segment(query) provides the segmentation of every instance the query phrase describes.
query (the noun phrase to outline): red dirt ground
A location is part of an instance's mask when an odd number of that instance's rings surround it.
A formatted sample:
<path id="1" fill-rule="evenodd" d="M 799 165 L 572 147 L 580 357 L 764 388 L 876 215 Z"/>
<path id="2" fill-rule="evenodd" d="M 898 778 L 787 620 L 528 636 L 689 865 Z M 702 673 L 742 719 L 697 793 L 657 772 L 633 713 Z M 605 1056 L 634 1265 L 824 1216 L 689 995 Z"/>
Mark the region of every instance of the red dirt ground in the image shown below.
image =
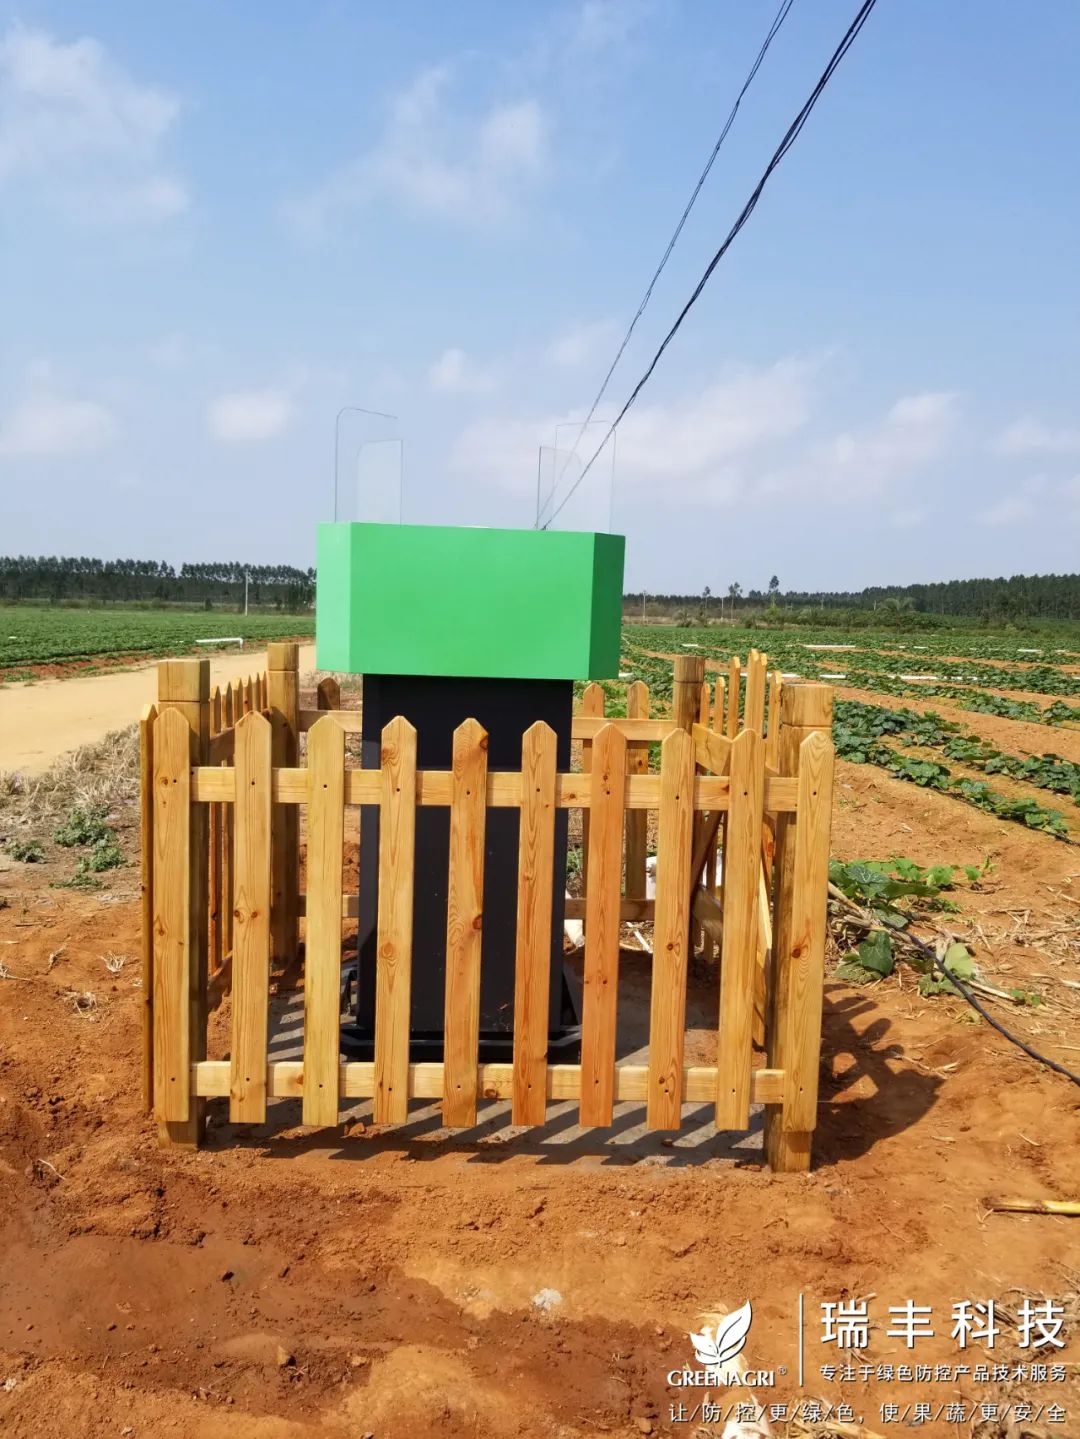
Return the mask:
<path id="1" fill-rule="evenodd" d="M 915 1362 L 960 1362 L 947 1326 L 953 1302 L 994 1298 L 1014 1309 L 1023 1293 L 1065 1299 L 1080 1292 L 1080 1233 L 1068 1219 L 987 1212 L 987 1196 L 1080 1198 L 1080 1089 L 1038 1067 L 953 999 L 921 1000 L 910 973 L 867 990 L 828 982 L 816 1168 L 807 1176 L 771 1176 L 758 1161 L 684 1155 L 636 1160 L 602 1143 L 547 1148 L 530 1138 L 490 1141 L 480 1129 L 459 1140 L 371 1131 L 232 1130 L 216 1108 L 204 1150 L 163 1150 L 138 1105 L 138 904 L 131 870 L 102 895 L 51 889 L 40 866 L 0 872 L 0 959 L 7 973 L 0 990 L 0 1431 L 17 1437 L 194 1435 L 194 1439 L 455 1436 L 720 1435 L 723 1426 L 671 1423 L 667 1371 L 694 1362 L 687 1335 L 703 1313 L 753 1301 L 755 1318 L 745 1354 L 752 1368 L 783 1368 L 769 1400 L 794 1400 L 795 1304 L 804 1292 L 809 1320 L 805 1396 L 848 1400 L 873 1433 L 899 1433 L 880 1419 L 882 1401 L 1025 1398 L 1068 1407 L 1068 1423 L 1031 1432 L 1080 1434 L 1080 1334 L 1070 1333 L 1066 1382 L 1029 1386 L 828 1382 L 818 1368 L 838 1355 L 819 1341 L 818 1303 L 871 1295 L 870 1361 L 904 1363 L 914 1358 L 886 1333 L 888 1304 L 933 1304 L 938 1335 L 918 1345 Z M 922 862 L 995 862 L 983 892 L 963 892 L 955 929 L 971 936 L 981 970 L 995 983 L 1038 989 L 1045 1007 L 993 1011 L 1054 1059 L 1079 1068 L 1077 940 L 1080 935 L 1080 851 L 864 767 L 840 765 L 833 849 L 840 857 L 906 855 Z M 1005 1435 L 1005 1428 L 928 1424 L 921 1433 Z M 82 1014 L 72 995 L 89 991 L 97 1006 Z M 116 976 L 102 962 L 108 953 L 128 957 Z M 561 1295 L 547 1310 L 533 1301 L 546 1289 Z"/>

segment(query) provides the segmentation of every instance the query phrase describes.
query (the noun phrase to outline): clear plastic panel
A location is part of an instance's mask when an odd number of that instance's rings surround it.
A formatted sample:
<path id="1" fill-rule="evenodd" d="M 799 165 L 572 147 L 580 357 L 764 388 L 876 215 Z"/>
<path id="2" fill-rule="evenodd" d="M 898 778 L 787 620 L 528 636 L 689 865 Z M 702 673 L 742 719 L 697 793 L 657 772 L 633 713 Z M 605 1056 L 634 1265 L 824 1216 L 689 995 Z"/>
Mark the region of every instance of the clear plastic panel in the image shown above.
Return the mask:
<path id="1" fill-rule="evenodd" d="M 540 447 L 538 459 L 536 528 L 610 532 L 613 526 L 616 438 L 614 434 L 583 478 L 584 469 L 609 428 L 608 421 L 592 421 L 586 429 L 575 451 L 574 444 L 581 427 L 579 422 L 561 424 L 556 428 L 555 445 Z"/>
<path id="2" fill-rule="evenodd" d="M 345 407 L 338 415 L 335 430 L 335 460 L 331 499 L 331 519 L 343 522 L 402 523 L 404 511 L 405 483 L 404 439 L 400 436 L 398 417 L 356 407 Z"/>

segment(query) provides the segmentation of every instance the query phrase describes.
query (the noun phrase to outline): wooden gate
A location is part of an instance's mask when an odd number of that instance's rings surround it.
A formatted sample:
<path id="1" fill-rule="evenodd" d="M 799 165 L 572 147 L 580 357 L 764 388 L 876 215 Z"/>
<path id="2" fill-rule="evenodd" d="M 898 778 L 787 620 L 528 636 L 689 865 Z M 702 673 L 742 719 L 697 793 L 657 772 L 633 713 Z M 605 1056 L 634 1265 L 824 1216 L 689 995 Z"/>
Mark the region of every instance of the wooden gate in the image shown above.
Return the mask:
<path id="1" fill-rule="evenodd" d="M 520 771 L 487 772 L 487 735 L 474 719 L 457 728 L 449 771 L 417 770 L 415 730 L 401 717 L 385 726 L 378 770 L 347 764 L 346 734 L 358 728 L 358 712 L 322 709 L 335 701 L 332 685 L 320 691 L 320 710 L 300 710 L 294 646 L 272 646 L 266 683 L 237 709 L 209 695 L 206 661 L 172 661 L 162 667 L 161 698 L 142 720 L 144 885 L 145 1095 L 164 1140 L 197 1144 L 206 1099 L 227 1099 L 232 1122 L 263 1122 L 273 1097 L 300 1097 L 304 1125 L 335 1125 L 343 1102 L 370 1097 L 376 1124 L 404 1123 L 410 1098 L 440 1099 L 448 1127 L 471 1127 L 483 1099 L 510 1100 L 513 1124 L 543 1125 L 551 1101 L 575 1100 L 585 1126 L 609 1126 L 616 1102 L 643 1102 L 649 1129 L 678 1130 L 684 1102 L 712 1103 L 718 1129 L 746 1130 L 754 1103 L 765 1105 L 766 1158 L 777 1169 L 807 1168 L 816 1116 L 832 781 L 831 691 L 822 685 L 769 683 L 764 657 L 750 655 L 742 704 L 736 661 L 713 702 L 699 659 L 677 661 L 671 715 L 652 719 L 646 687 L 632 685 L 625 718 L 607 718 L 600 686 L 587 689 L 572 731 L 583 752 L 580 772 L 557 771 L 555 732 L 540 722 L 524 732 Z M 450 807 L 444 1061 L 409 1062 L 409 1021 L 413 950 L 414 825 L 417 804 Z M 478 1039 L 485 820 L 490 806 L 520 810 L 512 1063 L 479 1063 Z M 380 806 L 375 1042 L 372 1062 L 343 1062 L 339 1047 L 343 919 L 357 916 L 357 899 L 342 890 L 346 810 L 362 804 Z M 582 811 L 584 896 L 566 904 L 585 923 L 581 1064 L 547 1063 L 551 907 L 555 824 L 558 809 Z M 653 925 L 648 1063 L 620 1061 L 616 1048 L 621 925 L 629 920 Z M 715 1065 L 689 1067 L 684 1060 L 688 966 L 696 939 L 720 967 Z M 269 1058 L 271 967 L 296 961 L 299 921 L 304 924 L 302 1060 Z M 228 1058 L 206 1058 L 207 1005 L 225 989 L 232 991 Z M 655 898 L 645 895 L 648 813 L 656 812 Z M 297 836 L 300 808 L 306 810 L 306 892 L 301 894 Z M 306 764 L 298 764 L 298 735 L 307 731 Z M 722 882 L 716 889 L 717 847 L 722 854 Z"/>

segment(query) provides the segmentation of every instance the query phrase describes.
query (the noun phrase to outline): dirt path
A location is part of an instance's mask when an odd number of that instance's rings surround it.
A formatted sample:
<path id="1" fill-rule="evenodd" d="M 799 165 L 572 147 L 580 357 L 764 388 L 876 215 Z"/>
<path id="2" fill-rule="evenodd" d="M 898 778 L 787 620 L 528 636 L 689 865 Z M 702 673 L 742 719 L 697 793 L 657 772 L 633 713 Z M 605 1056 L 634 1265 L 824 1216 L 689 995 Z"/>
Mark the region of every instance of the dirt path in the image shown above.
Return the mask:
<path id="1" fill-rule="evenodd" d="M 137 669 L 79 678 L 51 680 L 0 689 L 0 771 L 19 771 L 29 774 L 41 773 L 65 753 L 136 721 L 143 707 L 154 699 L 156 662 Z M 265 650 L 250 650 L 210 658 L 211 684 L 222 684 L 244 677 L 265 666 Z M 300 646 L 300 673 L 314 668 L 314 644 Z"/>

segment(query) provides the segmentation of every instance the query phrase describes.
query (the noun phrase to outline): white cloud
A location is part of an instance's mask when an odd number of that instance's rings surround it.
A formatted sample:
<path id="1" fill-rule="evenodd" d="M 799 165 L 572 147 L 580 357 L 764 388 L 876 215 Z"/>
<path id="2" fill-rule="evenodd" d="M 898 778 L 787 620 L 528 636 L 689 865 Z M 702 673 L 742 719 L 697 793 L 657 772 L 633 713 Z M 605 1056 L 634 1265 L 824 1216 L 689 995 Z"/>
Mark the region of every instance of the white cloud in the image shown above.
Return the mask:
<path id="1" fill-rule="evenodd" d="M 740 465 L 798 431 L 809 420 L 817 361 L 787 359 L 764 369 L 732 368 L 694 394 L 676 401 L 636 405 L 620 426 L 617 438 L 616 489 L 662 486 L 665 496 L 724 505 L 739 494 Z M 452 452 L 453 469 L 496 487 L 520 493 L 535 491 L 538 446 L 550 445 L 556 424 L 566 425 L 564 446 L 572 443 L 574 417 L 563 414 L 543 417 L 505 417 L 474 422 L 461 432 Z M 586 462 L 599 444 L 604 432 L 597 426 L 582 442 L 578 454 Z M 565 483 L 570 483 L 578 472 L 577 462 L 566 470 Z M 611 474 L 604 459 L 596 462 L 601 472 Z"/>
<path id="2" fill-rule="evenodd" d="M 290 423 L 294 409 L 293 397 L 286 389 L 272 389 L 241 391 L 224 394 L 210 404 L 207 411 L 207 421 L 210 431 L 215 438 L 228 443 L 262 441 L 280 434 Z"/>
<path id="3" fill-rule="evenodd" d="M 1033 517 L 1035 510 L 1033 503 L 1026 495 L 1015 494 L 1003 497 L 982 511 L 978 516 L 979 523 L 992 527 L 1005 527 L 1028 521 Z"/>
<path id="4" fill-rule="evenodd" d="M 1053 480 L 1045 474 L 1034 474 L 1010 489 L 977 515 L 979 523 L 991 527 L 1006 527 L 1028 523 L 1036 519 L 1041 513 L 1055 520 L 1065 518 L 1071 522 L 1080 519 L 1080 475 L 1061 480 Z"/>
<path id="5" fill-rule="evenodd" d="M 160 169 L 159 151 L 179 112 L 178 100 L 164 90 L 135 81 L 114 62 L 103 45 L 90 37 L 64 43 L 46 32 L 13 23 L 0 39 L 0 187 L 28 186 L 86 220 L 157 221 L 173 217 L 187 209 L 188 197 L 184 184 Z"/>
<path id="6" fill-rule="evenodd" d="M 926 507 L 918 505 L 897 507 L 888 513 L 889 524 L 894 528 L 902 530 L 913 529 L 922 527 L 928 518 L 930 512 Z"/>
<path id="7" fill-rule="evenodd" d="M 602 52 L 625 46 L 654 9 L 651 0 L 585 0 L 574 20 L 570 43 L 570 48 L 586 57 L 593 57 Z"/>
<path id="8" fill-rule="evenodd" d="M 561 367 L 574 368 L 594 361 L 605 351 L 614 345 L 615 329 L 610 321 L 600 321 L 573 326 L 556 336 L 550 343 L 545 356 L 551 364 Z"/>
<path id="9" fill-rule="evenodd" d="M 700 388 L 671 400 L 639 401 L 618 428 L 615 470 L 616 497 L 644 489 L 667 505 L 727 506 L 750 502 L 774 505 L 777 498 L 824 503 L 885 495 L 893 501 L 885 517 L 897 530 L 925 525 L 931 510 L 903 492 L 899 484 L 947 452 L 957 426 L 957 397 L 941 392 L 902 397 L 874 422 L 821 439 L 810 438 L 812 425 L 821 434 L 821 389 L 828 357 L 784 359 L 768 367 L 731 367 Z M 536 488 L 538 446 L 550 446 L 555 424 L 564 425 L 561 457 L 576 432 L 567 415 L 509 416 L 476 421 L 462 429 L 450 456 L 453 469 L 490 488 L 526 496 Z M 564 458 L 549 466 L 551 477 L 562 476 L 557 503 L 599 444 L 605 430 L 598 427 L 581 442 L 578 459 L 564 466 Z M 583 486 L 600 492 L 610 474 L 610 448 L 595 465 L 596 484 Z"/>
<path id="10" fill-rule="evenodd" d="M 428 378 L 431 389 L 445 393 L 478 394 L 490 392 L 495 386 L 496 378 L 494 372 L 483 368 L 472 362 L 463 350 L 458 348 L 449 348 L 429 367 Z"/>
<path id="11" fill-rule="evenodd" d="M 479 116 L 464 117 L 447 103 L 452 73 L 447 65 L 425 69 L 394 101 L 384 131 L 372 149 L 351 162 L 290 210 L 303 229 L 317 233 L 342 213 L 387 199 L 419 215 L 431 216 L 461 224 L 486 226 L 504 219 L 545 168 L 547 157 L 547 125 L 540 104 L 531 98 L 493 106 Z"/>
<path id="12" fill-rule="evenodd" d="M 1080 429 L 1068 427 L 1053 427 L 1033 419 L 1021 419 L 1009 425 L 998 438 L 996 447 L 1000 453 L 1011 455 L 1042 454 L 1051 455 L 1080 455 Z"/>
<path id="13" fill-rule="evenodd" d="M 812 388 L 817 368 L 815 362 L 788 359 L 763 369 L 746 368 L 727 372 L 693 397 L 671 403 L 639 403 L 631 410 L 619 430 L 619 475 L 627 467 L 632 475 L 645 481 L 680 480 L 707 498 L 717 469 L 741 460 L 804 427 L 811 415 Z"/>
<path id="14" fill-rule="evenodd" d="M 94 401 L 63 398 L 57 395 L 44 393 L 28 397 L 14 408 L 0 424 L 0 456 L 50 457 L 89 453 L 103 448 L 112 438 L 116 428 L 113 416 L 107 408 Z"/>
<path id="15" fill-rule="evenodd" d="M 899 398 L 879 421 L 857 429 L 842 432 L 825 442 L 812 446 L 805 456 L 767 475 L 762 485 L 765 493 L 812 493 L 825 498 L 863 498 L 884 493 L 901 478 L 918 471 L 943 454 L 955 431 L 957 418 L 957 395 L 945 392 L 928 392 Z"/>

